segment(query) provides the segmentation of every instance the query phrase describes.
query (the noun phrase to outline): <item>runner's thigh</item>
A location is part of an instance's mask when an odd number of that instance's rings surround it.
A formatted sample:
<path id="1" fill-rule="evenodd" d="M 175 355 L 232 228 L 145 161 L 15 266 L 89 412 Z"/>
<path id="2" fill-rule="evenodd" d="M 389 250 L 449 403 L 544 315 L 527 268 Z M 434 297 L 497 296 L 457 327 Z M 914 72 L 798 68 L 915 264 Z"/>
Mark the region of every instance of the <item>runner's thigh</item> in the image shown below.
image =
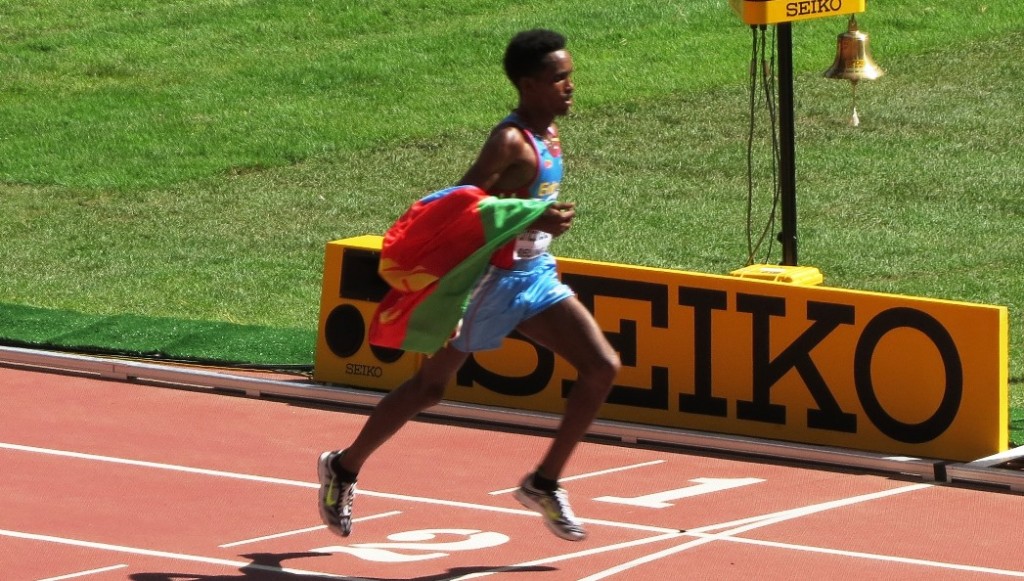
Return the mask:
<path id="1" fill-rule="evenodd" d="M 579 369 L 613 361 L 616 356 L 612 348 L 590 313 L 576 297 L 570 297 L 555 304 L 520 324 L 516 329 L 520 332 L 566 359 L 570 364 Z"/>

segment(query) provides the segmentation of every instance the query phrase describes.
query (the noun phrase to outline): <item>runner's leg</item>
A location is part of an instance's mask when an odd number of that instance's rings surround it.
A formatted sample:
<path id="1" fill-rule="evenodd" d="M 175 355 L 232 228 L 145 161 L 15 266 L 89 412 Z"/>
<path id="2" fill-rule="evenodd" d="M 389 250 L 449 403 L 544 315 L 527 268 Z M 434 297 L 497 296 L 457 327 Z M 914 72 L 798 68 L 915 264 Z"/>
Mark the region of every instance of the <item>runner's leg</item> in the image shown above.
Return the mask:
<path id="1" fill-rule="evenodd" d="M 429 358 L 425 358 L 416 374 L 385 396 L 375 408 L 354 441 L 345 451 L 339 462 L 342 468 L 356 474 L 371 454 L 391 437 L 403 426 L 420 412 L 440 402 L 446 386 L 468 357 L 468 353 L 446 346 Z"/>
<path id="2" fill-rule="evenodd" d="M 607 397 L 620 367 L 618 356 L 589 312 L 576 297 L 570 297 L 555 304 L 519 325 L 519 331 L 567 360 L 578 371 L 578 378 L 570 392 L 563 417 L 549 448 L 538 467 L 541 476 L 557 481 L 577 444 L 582 440 Z"/>

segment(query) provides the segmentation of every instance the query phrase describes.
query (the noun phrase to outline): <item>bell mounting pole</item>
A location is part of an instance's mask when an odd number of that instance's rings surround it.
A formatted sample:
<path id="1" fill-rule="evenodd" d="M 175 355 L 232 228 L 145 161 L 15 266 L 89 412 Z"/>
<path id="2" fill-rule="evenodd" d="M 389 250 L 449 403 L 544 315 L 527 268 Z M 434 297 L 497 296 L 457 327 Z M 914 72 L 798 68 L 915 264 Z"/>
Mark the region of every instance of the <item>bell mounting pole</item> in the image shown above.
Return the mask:
<path id="1" fill-rule="evenodd" d="M 792 26 L 788 21 L 777 25 L 776 35 L 778 51 L 779 117 L 779 138 L 780 142 L 779 163 L 781 222 L 781 230 L 779 240 L 782 246 L 782 266 L 797 266 L 796 170 L 795 165 L 795 137 L 792 46 Z"/>
<path id="2" fill-rule="evenodd" d="M 779 236 L 783 251 L 782 266 L 797 266 L 796 172 L 792 43 L 792 22 L 831 16 L 859 13 L 865 10 L 865 0 L 729 0 L 732 8 L 745 23 L 752 26 L 761 25 L 775 25 L 778 55 L 779 137 L 780 146 L 779 175 L 781 218 L 782 227 Z"/>

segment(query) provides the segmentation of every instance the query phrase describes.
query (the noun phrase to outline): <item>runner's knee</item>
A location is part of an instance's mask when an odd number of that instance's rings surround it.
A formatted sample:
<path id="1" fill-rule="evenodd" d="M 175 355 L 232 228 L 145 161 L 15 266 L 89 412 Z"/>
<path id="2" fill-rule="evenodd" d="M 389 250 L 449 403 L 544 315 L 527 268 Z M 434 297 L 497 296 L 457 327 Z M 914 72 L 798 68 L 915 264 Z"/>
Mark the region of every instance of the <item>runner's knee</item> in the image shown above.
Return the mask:
<path id="1" fill-rule="evenodd" d="M 621 367 L 621 363 L 617 354 L 613 350 L 594 358 L 583 368 L 579 370 L 580 379 L 586 379 L 588 383 L 596 385 L 611 387 Z"/>
<path id="2" fill-rule="evenodd" d="M 419 400 L 421 409 L 424 409 L 438 404 L 442 401 L 446 387 L 445 382 L 419 377 L 416 385 L 415 392 Z"/>

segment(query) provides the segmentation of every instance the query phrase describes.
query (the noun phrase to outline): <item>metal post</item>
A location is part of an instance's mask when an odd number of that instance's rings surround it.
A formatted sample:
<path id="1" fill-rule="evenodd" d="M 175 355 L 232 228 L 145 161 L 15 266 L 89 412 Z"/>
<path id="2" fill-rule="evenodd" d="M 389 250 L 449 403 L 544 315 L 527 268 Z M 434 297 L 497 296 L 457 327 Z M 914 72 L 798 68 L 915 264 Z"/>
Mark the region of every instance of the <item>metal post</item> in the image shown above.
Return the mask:
<path id="1" fill-rule="evenodd" d="M 795 144 L 793 89 L 792 33 L 791 22 L 777 24 L 779 101 L 780 172 L 781 212 L 782 227 L 779 237 L 782 247 L 782 265 L 793 266 L 797 265 L 797 244 Z"/>

